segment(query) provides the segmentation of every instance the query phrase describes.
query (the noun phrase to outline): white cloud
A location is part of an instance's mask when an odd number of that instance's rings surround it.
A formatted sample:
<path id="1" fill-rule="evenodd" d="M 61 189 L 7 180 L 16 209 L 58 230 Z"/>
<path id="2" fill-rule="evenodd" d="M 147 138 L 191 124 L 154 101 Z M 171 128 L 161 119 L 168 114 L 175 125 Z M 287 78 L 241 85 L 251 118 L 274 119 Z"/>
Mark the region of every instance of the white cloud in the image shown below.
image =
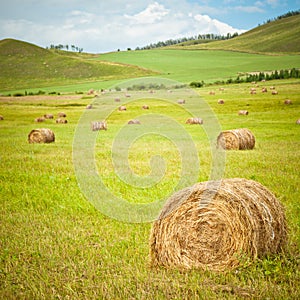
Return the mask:
<path id="1" fill-rule="evenodd" d="M 148 7 L 144 10 L 139 13 L 132 16 L 125 14 L 125 17 L 133 21 L 138 24 L 152 24 L 158 21 L 159 21 L 169 13 L 169 10 L 167 9 L 162 5 L 156 2 L 153 3 L 148 5 Z"/>
<path id="2" fill-rule="evenodd" d="M 214 33 L 222 35 L 226 35 L 228 33 L 234 33 L 236 32 L 240 34 L 241 33 L 245 31 L 246 30 L 237 29 L 225 23 L 219 21 L 215 19 L 211 19 L 209 16 L 205 15 L 195 15 L 194 18 L 197 22 L 197 28 L 199 33 Z"/>
<path id="3" fill-rule="evenodd" d="M 157 2 L 137 2 L 128 0 L 126 5 L 120 0 L 112 0 L 110 4 L 101 1 L 98 6 L 89 0 L 85 6 L 82 1 L 76 1 L 81 5 L 58 11 L 60 15 L 52 18 L 47 14 L 47 21 L 41 13 L 38 20 L 26 14 L 27 20 L 21 19 L 15 19 L 7 17 L 0 19 L 0 38 L 10 37 L 28 41 L 44 47 L 54 44 L 73 44 L 88 52 L 104 52 L 137 47 L 169 39 L 193 36 L 199 34 L 212 33 L 224 35 L 228 33 L 243 32 L 239 29 L 210 17 L 209 11 L 216 13 L 217 9 L 208 6 L 204 7 L 185 1 L 175 2 L 171 0 L 161 0 Z"/>

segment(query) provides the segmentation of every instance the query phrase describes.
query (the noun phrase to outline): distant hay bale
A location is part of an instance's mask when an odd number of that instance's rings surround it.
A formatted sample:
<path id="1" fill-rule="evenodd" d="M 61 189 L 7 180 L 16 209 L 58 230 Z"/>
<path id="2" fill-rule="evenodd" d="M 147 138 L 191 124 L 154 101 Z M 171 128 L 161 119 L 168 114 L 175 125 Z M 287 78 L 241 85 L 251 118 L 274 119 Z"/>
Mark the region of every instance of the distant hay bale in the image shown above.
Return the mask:
<path id="1" fill-rule="evenodd" d="M 238 113 L 238 115 L 247 115 L 250 113 L 246 110 L 239 110 Z"/>
<path id="2" fill-rule="evenodd" d="M 59 118 L 63 118 L 67 116 L 66 115 L 64 112 L 59 112 L 58 115 Z"/>
<path id="3" fill-rule="evenodd" d="M 180 99 L 176 102 L 179 104 L 185 104 L 185 100 L 184 99 Z"/>
<path id="4" fill-rule="evenodd" d="M 200 118 L 189 118 L 186 120 L 186 124 L 203 124 L 203 120 Z"/>
<path id="5" fill-rule="evenodd" d="M 263 87 L 262 89 L 262 93 L 266 93 L 267 92 L 267 88 Z"/>
<path id="6" fill-rule="evenodd" d="M 56 123 L 61 124 L 66 124 L 69 122 L 67 120 L 62 118 L 58 118 L 57 120 L 56 118 Z"/>
<path id="7" fill-rule="evenodd" d="M 93 108 L 92 104 L 88 104 L 86 107 L 86 109 L 92 109 Z"/>
<path id="8" fill-rule="evenodd" d="M 107 125 L 106 121 L 95 121 L 91 123 L 91 127 L 92 131 L 105 130 L 107 130 Z"/>
<path id="9" fill-rule="evenodd" d="M 133 119 L 131 120 L 130 121 L 129 119 L 128 124 L 141 124 L 139 120 Z"/>
<path id="10" fill-rule="evenodd" d="M 148 105 L 144 105 L 143 104 L 142 109 L 146 109 L 144 110 L 149 109 L 149 106 Z"/>
<path id="11" fill-rule="evenodd" d="M 117 109 L 120 111 L 126 111 L 127 110 L 126 106 L 121 106 Z"/>
<path id="12" fill-rule="evenodd" d="M 35 119 L 35 122 L 39 122 L 37 123 L 44 122 L 46 120 L 45 117 L 39 117 Z"/>
<path id="13" fill-rule="evenodd" d="M 95 91 L 94 89 L 90 89 L 87 93 L 88 95 L 92 95 L 96 92 Z"/>
<path id="14" fill-rule="evenodd" d="M 150 266 L 159 266 L 188 269 L 196 268 L 204 270 L 223 271 L 234 269 L 244 262 L 253 260 L 272 254 L 276 254 L 285 251 L 288 239 L 287 232 L 287 223 L 283 206 L 267 188 L 255 181 L 239 178 L 218 180 L 198 183 L 191 187 L 186 188 L 172 195 L 167 201 L 160 214 L 159 218 L 153 223 L 150 235 Z"/>
<path id="15" fill-rule="evenodd" d="M 225 103 L 223 99 L 219 99 L 218 102 L 218 104 L 224 104 Z"/>
<path id="16" fill-rule="evenodd" d="M 118 97 L 117 97 L 113 100 L 116 102 L 120 102 L 122 100 Z"/>
<path id="17" fill-rule="evenodd" d="M 0 120 L 4 120 L 4 118 L 1 114 L 0 116 Z"/>
<path id="18" fill-rule="evenodd" d="M 51 129 L 45 128 L 41 128 L 39 129 L 35 129 L 30 132 L 28 136 L 28 142 L 31 143 L 50 143 L 55 141 L 55 137 L 54 133 Z"/>
<path id="19" fill-rule="evenodd" d="M 226 150 L 244 150 L 253 149 L 255 145 L 255 137 L 251 131 L 249 129 L 245 128 L 241 128 L 239 129 L 227 130 L 220 133 L 217 138 L 217 146 Z"/>
<path id="20" fill-rule="evenodd" d="M 277 95 L 278 93 L 278 91 L 274 90 L 272 90 L 272 95 Z"/>
<path id="21" fill-rule="evenodd" d="M 53 119 L 54 115 L 53 117 L 53 114 L 45 114 L 44 117 L 46 119 Z"/>
<path id="22" fill-rule="evenodd" d="M 292 104 L 292 101 L 290 99 L 286 99 L 284 102 L 284 104 L 288 105 Z"/>
<path id="23" fill-rule="evenodd" d="M 210 91 L 209 94 L 210 95 L 215 95 L 215 92 L 214 91 Z"/>
<path id="24" fill-rule="evenodd" d="M 296 122 L 296 124 L 300 125 L 300 120 L 299 118 Z"/>

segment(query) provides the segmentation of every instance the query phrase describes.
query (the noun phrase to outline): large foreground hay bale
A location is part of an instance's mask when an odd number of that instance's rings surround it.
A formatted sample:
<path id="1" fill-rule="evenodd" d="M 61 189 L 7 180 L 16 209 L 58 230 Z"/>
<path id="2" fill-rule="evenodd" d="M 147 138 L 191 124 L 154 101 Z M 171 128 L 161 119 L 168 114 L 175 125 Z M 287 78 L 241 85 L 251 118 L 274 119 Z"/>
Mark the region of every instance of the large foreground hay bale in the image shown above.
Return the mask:
<path id="1" fill-rule="evenodd" d="M 39 129 L 35 129 L 30 132 L 28 136 L 28 142 L 31 143 L 50 143 L 55 141 L 55 137 L 54 132 L 50 129 L 45 128 L 41 128 Z"/>
<path id="2" fill-rule="evenodd" d="M 197 268 L 218 271 L 229 270 L 239 266 L 242 262 L 249 261 L 271 254 L 283 252 L 287 243 L 287 228 L 284 208 L 271 192 L 259 183 L 254 181 L 238 178 L 216 181 L 202 182 L 178 192 L 169 198 L 158 219 L 153 224 L 150 237 L 150 262 L 152 266 L 158 266 L 188 268 Z"/>
<path id="3" fill-rule="evenodd" d="M 227 130 L 220 133 L 218 137 L 217 138 L 217 146 L 226 150 L 240 150 L 253 149 L 255 145 L 255 137 L 251 131 L 249 129 L 245 128 L 241 128 L 239 129 Z"/>

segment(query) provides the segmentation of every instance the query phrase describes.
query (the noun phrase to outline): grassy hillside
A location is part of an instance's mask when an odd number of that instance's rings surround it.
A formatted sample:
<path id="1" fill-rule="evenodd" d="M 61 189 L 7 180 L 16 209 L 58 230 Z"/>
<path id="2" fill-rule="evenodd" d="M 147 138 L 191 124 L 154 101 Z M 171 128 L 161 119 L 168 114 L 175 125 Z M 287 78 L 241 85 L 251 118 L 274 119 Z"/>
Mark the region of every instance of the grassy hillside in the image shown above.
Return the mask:
<path id="1" fill-rule="evenodd" d="M 61 51 L 50 51 L 29 43 L 11 39 L 0 40 L 0 90 L 7 90 L 21 88 L 27 88 L 35 86 L 46 86 L 64 83 L 73 83 L 96 80 L 104 80 L 136 77 L 152 75 L 153 72 L 134 66 L 125 65 L 118 63 L 113 64 L 106 62 L 91 60 L 92 55 L 84 54 L 74 54 Z"/>
<path id="2" fill-rule="evenodd" d="M 254 53 L 266 53 L 270 54 L 281 53 L 295 53 L 300 54 L 300 15 L 293 16 L 274 21 L 255 28 L 235 38 L 228 40 L 196 45 L 176 45 L 169 48 L 194 49 L 211 49 L 239 51 Z"/>
<path id="3" fill-rule="evenodd" d="M 157 49 L 153 50 L 133 51 L 109 53 L 101 55 L 97 59 L 136 65 L 149 69 L 155 70 L 161 73 L 161 76 L 187 83 L 194 81 L 214 82 L 218 80 L 225 80 L 231 77 L 236 78 L 238 73 L 260 71 L 287 69 L 295 67 L 300 68 L 300 55 L 294 55 L 268 56 L 261 54 L 256 54 L 228 51 L 218 51 L 172 50 Z"/>

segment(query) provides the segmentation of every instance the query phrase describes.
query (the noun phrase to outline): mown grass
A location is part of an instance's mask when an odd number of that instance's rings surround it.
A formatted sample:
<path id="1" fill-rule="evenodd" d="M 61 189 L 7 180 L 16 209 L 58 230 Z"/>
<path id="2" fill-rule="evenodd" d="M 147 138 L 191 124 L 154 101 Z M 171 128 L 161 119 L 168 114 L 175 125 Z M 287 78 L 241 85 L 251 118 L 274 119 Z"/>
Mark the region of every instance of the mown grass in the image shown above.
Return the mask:
<path id="1" fill-rule="evenodd" d="M 196 90 L 211 107 L 223 129 L 246 127 L 254 132 L 257 143 L 253 151 L 231 151 L 226 153 L 226 166 L 223 177 L 241 177 L 257 180 L 271 190 L 285 206 L 289 229 L 289 242 L 288 251 L 285 255 L 261 259 L 250 265 L 243 265 L 236 270 L 219 274 L 206 271 L 194 270 L 187 271 L 150 268 L 148 264 L 148 239 L 151 223 L 128 223 L 109 218 L 93 207 L 81 192 L 76 179 L 72 157 L 74 134 L 86 105 L 95 99 L 81 97 L 62 100 L 56 97 L 46 100 L 37 97 L 25 98 L 0 98 L 0 114 L 5 117 L 0 123 L 1 156 L 0 163 L 1 232 L 0 295 L 3 299 L 207 299 L 298 299 L 300 295 L 299 287 L 300 243 L 299 171 L 300 127 L 294 123 L 300 116 L 299 80 L 280 81 L 258 84 L 266 86 L 275 85 L 279 95 L 260 93 L 259 87 L 256 95 L 249 95 L 250 84 L 228 85 L 222 92 L 217 85 Z M 121 183 L 116 177 L 111 166 L 109 148 L 121 127 L 125 126 L 127 120 L 136 117 L 141 113 L 140 102 L 128 103 L 129 109 L 124 113 L 115 111 L 108 117 L 108 130 L 99 132 L 95 147 L 98 170 L 112 190 L 121 195 L 125 193 L 130 201 L 147 201 L 142 189 L 136 190 Z M 174 176 L 180 165 L 178 149 L 169 141 L 151 133 L 133 142 L 129 152 L 129 162 L 136 173 L 144 175 L 149 172 L 149 158 L 157 153 L 163 156 L 169 168 L 164 179 L 166 184 L 162 184 L 159 189 L 148 190 L 149 199 L 153 200 L 161 193 L 167 193 Z M 200 158 L 200 169 L 199 180 L 208 180 L 210 171 L 211 150 L 205 135 L 199 128 L 184 124 L 186 114 L 177 106 L 169 110 L 165 103 L 149 97 L 150 110 L 170 115 L 177 122 L 192 136 Z M 27 134 L 35 127 L 47 127 L 55 131 L 56 141 L 51 144 L 27 144 Z M 63 111 L 67 114 L 68 124 L 57 124 L 51 119 L 40 125 L 33 122 L 34 118 L 45 113 L 56 113 Z M 249 116 L 237 116 L 238 109 L 248 109 Z M 283 101 L 288 98 L 292 99 L 293 105 L 284 105 Z M 216 104 L 219 98 L 224 98 L 225 105 Z M 208 95 L 211 89 L 215 90 L 215 95 Z M 96 100 L 100 107 L 102 96 Z"/>

